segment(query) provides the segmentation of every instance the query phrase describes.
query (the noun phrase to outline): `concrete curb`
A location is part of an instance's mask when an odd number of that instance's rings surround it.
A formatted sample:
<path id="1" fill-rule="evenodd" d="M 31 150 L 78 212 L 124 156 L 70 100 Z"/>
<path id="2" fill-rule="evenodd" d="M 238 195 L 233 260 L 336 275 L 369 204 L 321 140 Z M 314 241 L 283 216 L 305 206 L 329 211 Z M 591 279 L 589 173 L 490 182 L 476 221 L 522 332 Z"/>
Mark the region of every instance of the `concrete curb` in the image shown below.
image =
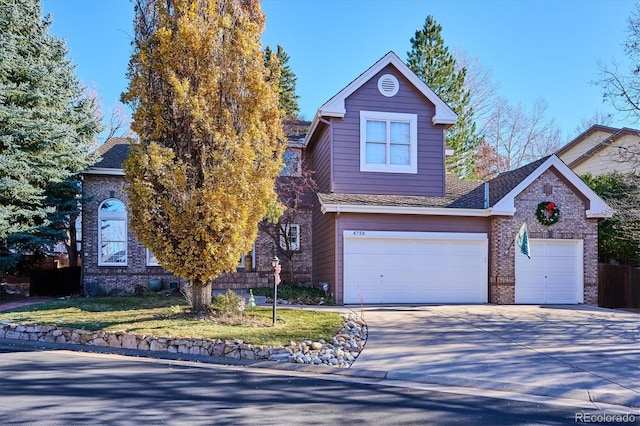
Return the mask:
<path id="1" fill-rule="evenodd" d="M 399 380 L 450 386 L 464 387 L 507 392 L 514 392 L 523 394 L 568 399 L 573 399 L 604 404 L 616 405 L 640 409 L 640 394 L 630 390 L 626 392 L 608 392 L 585 389 L 569 389 L 560 387 L 542 386 L 515 383 L 481 380 L 452 376 L 421 375 L 414 372 L 398 371 L 390 371 L 387 375 L 387 380 Z"/>
<path id="2" fill-rule="evenodd" d="M 221 357 L 151 351 L 105 347 L 18 340 L 12 339 L 0 339 L 0 351 L 21 349 L 30 350 L 64 350 L 80 352 L 110 354 L 142 358 L 196 362 L 200 363 L 247 367 L 269 370 L 285 371 L 336 376 L 357 379 L 364 379 L 378 382 L 383 381 L 409 382 L 418 384 L 477 389 L 574 400 L 629 408 L 640 411 L 640 395 L 632 391 L 626 392 L 607 392 L 595 390 L 570 390 L 545 386 L 536 386 L 503 382 L 486 381 L 452 376 L 441 376 L 418 374 L 414 372 L 395 370 L 388 371 L 357 368 L 341 368 L 322 365 L 304 364 L 260 360 L 238 359 Z"/>

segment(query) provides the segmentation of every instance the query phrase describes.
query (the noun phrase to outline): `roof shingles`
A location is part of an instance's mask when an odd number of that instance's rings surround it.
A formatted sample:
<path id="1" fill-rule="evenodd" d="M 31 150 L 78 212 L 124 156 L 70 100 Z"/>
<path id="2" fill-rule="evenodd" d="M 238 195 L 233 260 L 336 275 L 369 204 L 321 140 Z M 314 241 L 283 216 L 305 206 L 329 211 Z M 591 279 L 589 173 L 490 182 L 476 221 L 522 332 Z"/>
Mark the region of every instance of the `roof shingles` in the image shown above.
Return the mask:
<path id="1" fill-rule="evenodd" d="M 132 140 L 128 138 L 109 138 L 104 144 L 99 147 L 97 151 L 101 158 L 98 162 L 93 165 L 93 168 L 110 169 L 122 169 L 124 161 L 128 158 L 129 150 Z"/>
<path id="2" fill-rule="evenodd" d="M 405 196 L 360 194 L 318 194 L 322 204 L 329 205 L 351 205 L 374 206 L 403 207 L 443 208 L 460 209 L 485 209 L 485 185 L 482 181 L 462 180 L 454 175 L 447 174 L 445 195 L 440 197 Z M 534 162 L 514 170 L 502 173 L 488 182 L 489 186 L 489 206 L 493 206 L 530 175 L 535 170 L 545 162 L 549 157 L 544 157 Z"/>

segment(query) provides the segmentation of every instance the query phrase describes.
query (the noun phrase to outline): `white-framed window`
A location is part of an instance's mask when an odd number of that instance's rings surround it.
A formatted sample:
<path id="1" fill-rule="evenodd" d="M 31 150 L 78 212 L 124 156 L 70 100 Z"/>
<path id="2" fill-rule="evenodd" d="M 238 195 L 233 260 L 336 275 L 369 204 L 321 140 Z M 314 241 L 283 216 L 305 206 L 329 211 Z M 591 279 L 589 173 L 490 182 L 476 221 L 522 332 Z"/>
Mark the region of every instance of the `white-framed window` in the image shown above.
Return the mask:
<path id="1" fill-rule="evenodd" d="M 301 172 L 301 162 L 300 153 L 296 151 L 285 151 L 283 154 L 283 158 L 284 166 L 281 171 L 281 176 L 299 176 Z"/>
<path id="2" fill-rule="evenodd" d="M 417 173 L 417 114 L 391 113 L 371 111 L 360 111 L 360 170 L 366 172 L 409 173 Z"/>
<path id="3" fill-rule="evenodd" d="M 98 212 L 98 222 L 99 226 L 98 239 L 98 262 L 99 266 L 127 266 L 127 213 L 123 202 L 116 199 L 108 199 L 100 204 Z"/>
<path id="4" fill-rule="evenodd" d="M 297 224 L 291 224 L 284 227 L 284 235 L 280 235 L 280 247 L 285 250 L 289 249 L 297 252 L 300 248 L 300 226 Z M 287 241 L 290 243 L 287 245 Z"/>
<path id="5" fill-rule="evenodd" d="M 256 249 L 255 242 L 250 253 L 242 255 L 236 268 L 237 269 L 241 269 L 247 271 L 255 271 L 255 257 L 256 259 L 255 253 Z M 249 258 L 250 262 L 247 262 L 247 258 Z"/>
<path id="6" fill-rule="evenodd" d="M 146 265 L 149 266 L 160 266 L 156 257 L 147 247 L 146 252 Z"/>

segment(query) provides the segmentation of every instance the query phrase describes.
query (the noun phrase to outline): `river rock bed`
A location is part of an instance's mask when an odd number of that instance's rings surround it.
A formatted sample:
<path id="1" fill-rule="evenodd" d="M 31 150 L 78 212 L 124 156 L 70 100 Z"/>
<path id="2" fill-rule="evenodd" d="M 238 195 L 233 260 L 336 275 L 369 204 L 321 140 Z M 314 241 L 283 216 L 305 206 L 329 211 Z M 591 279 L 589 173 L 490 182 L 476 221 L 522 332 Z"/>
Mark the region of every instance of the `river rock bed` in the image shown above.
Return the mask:
<path id="1" fill-rule="evenodd" d="M 356 359 L 365 345 L 367 337 L 367 327 L 361 316 L 354 312 L 343 314 L 344 321 L 341 330 L 327 342 L 322 340 L 316 341 L 290 342 L 284 347 L 271 347 L 246 344 L 239 340 L 201 339 L 189 339 L 170 337 L 143 336 L 124 332 L 98 331 L 89 331 L 46 325 L 25 325 L 6 321 L 0 322 L 0 338 L 67 344 L 71 344 L 141 350 L 146 351 L 162 351 L 173 353 L 224 357 L 240 359 L 261 359 L 280 362 L 286 362 L 344 367 L 349 367 Z"/>

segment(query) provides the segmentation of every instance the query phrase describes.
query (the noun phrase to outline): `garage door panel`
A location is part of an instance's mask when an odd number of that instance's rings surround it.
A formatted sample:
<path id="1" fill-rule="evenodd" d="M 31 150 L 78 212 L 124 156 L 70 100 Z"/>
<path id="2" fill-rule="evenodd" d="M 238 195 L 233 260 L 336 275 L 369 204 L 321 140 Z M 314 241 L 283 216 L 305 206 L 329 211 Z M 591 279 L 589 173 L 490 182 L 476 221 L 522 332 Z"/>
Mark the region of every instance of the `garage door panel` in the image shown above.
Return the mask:
<path id="1" fill-rule="evenodd" d="M 469 302 L 482 303 L 487 301 L 487 237 L 468 240 L 457 239 L 453 241 L 441 238 L 424 238 L 425 233 L 411 233 L 414 238 L 395 238 L 391 235 L 387 238 L 349 238 L 345 232 L 344 255 L 344 303 L 456 303 Z"/>
<path id="2" fill-rule="evenodd" d="M 515 302 L 525 304 L 529 303 L 542 304 L 562 304 L 581 303 L 583 299 L 583 287 L 582 240 L 553 240 L 531 239 L 530 244 L 531 260 L 516 250 L 516 279 Z"/>

